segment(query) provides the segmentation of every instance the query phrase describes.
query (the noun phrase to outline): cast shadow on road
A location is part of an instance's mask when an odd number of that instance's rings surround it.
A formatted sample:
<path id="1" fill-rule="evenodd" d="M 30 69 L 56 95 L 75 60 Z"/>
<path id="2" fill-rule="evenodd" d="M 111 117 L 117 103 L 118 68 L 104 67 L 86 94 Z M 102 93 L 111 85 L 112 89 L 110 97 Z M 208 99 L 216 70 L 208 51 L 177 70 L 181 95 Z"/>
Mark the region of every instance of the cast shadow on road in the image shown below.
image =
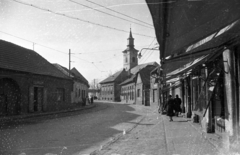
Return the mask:
<path id="1" fill-rule="evenodd" d="M 123 133 L 123 129 L 129 128 L 129 124 L 146 125 L 153 125 L 151 124 L 138 124 L 137 122 L 133 122 L 142 114 L 138 114 L 132 113 L 137 110 L 130 106 L 132 105 L 109 103 L 95 103 L 97 106 L 93 109 L 76 112 L 72 112 L 68 114 L 61 114 L 45 117 L 40 117 L 9 122 L 0 122 L 2 127 L 2 131 L 6 129 L 7 132 L 12 133 L 5 138 L 7 143 L 7 139 L 12 139 L 15 137 L 25 140 L 21 143 L 26 143 L 39 149 L 38 150 L 30 149 L 24 151 L 27 155 L 36 153 L 45 154 L 49 152 L 57 154 L 61 151 L 60 147 L 61 148 L 66 146 L 67 148 L 64 152 L 64 154 L 72 154 L 95 147 L 101 147 L 102 143 L 108 141 L 115 136 Z M 23 147 L 12 144 L 12 149 L 8 151 L 20 150 L 24 150 L 24 145 Z M 22 134 L 17 132 L 20 126 L 22 131 L 28 134 Z M 48 129 L 48 125 L 52 127 L 48 130 L 38 130 L 39 127 Z M 49 140 L 49 136 L 53 140 L 51 141 Z M 53 130 L 56 131 L 53 135 Z M 30 138 L 34 136 L 34 139 Z M 38 141 L 34 140 L 38 138 Z"/>

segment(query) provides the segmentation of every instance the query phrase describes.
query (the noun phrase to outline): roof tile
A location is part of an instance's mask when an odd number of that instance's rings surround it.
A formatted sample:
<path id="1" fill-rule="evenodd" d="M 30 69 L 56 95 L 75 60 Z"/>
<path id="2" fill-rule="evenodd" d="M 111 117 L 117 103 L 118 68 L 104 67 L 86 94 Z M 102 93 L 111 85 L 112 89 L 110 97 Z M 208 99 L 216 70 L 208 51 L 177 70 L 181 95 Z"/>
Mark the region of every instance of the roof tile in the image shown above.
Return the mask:
<path id="1" fill-rule="evenodd" d="M 21 71 L 36 74 L 45 75 L 63 78 L 67 78 L 68 79 L 69 78 L 57 69 L 50 63 L 47 60 L 37 53 L 35 51 L 27 49 L 12 43 L 6 41 L 0 40 L 0 68 L 12 70 Z"/>

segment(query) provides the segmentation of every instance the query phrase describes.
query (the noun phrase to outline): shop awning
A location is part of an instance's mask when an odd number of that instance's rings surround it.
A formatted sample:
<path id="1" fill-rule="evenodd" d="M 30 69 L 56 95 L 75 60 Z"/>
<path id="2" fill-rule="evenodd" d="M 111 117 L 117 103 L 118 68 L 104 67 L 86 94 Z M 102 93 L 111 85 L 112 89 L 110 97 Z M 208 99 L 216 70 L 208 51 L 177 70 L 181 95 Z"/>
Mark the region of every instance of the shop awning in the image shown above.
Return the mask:
<path id="1" fill-rule="evenodd" d="M 181 86 L 181 82 L 179 81 L 177 81 L 173 84 L 168 86 L 163 88 L 164 89 L 160 89 L 160 90 L 162 93 L 168 91 L 173 88 L 175 88 L 173 89 L 177 88 Z"/>
<path id="2" fill-rule="evenodd" d="M 189 62 L 189 59 L 188 59 L 184 61 L 177 62 L 173 62 L 168 65 L 173 65 L 176 67 L 180 67 L 177 69 L 167 73 L 166 76 L 166 80 L 168 80 L 178 76 L 182 74 L 186 73 L 191 70 L 195 67 L 204 63 L 210 58 L 210 56 L 208 53 L 207 55 L 199 56 L 198 58 L 194 59 L 193 60 Z M 180 64 L 181 64 L 184 63 L 184 65 L 180 66 Z M 168 71 L 167 67 L 165 70 L 166 71 Z"/>
<path id="3" fill-rule="evenodd" d="M 195 54 L 195 57 L 193 57 L 189 56 L 184 59 L 180 57 L 179 59 L 175 59 L 164 65 L 164 73 L 166 73 L 165 81 L 168 82 L 175 79 L 176 78 L 187 76 L 191 73 L 194 68 L 205 63 L 210 61 L 213 60 L 220 55 L 221 55 L 223 50 L 220 47 L 219 51 L 209 52 L 209 54 L 199 55 L 198 58 Z"/>
<path id="4" fill-rule="evenodd" d="M 230 32 L 231 29 L 239 34 L 239 26 L 235 23 L 240 17 L 240 0 L 183 0 L 179 1 L 175 0 L 146 0 L 148 6 L 152 17 L 154 26 L 157 39 L 160 45 L 161 57 L 165 59 L 166 57 L 177 54 L 181 54 L 186 52 L 196 52 L 193 50 L 200 50 L 195 47 L 200 47 L 205 44 L 209 42 L 207 48 L 214 47 L 218 46 L 223 43 L 234 38 L 238 34 Z M 227 33 L 227 37 L 223 35 Z M 236 31 L 233 29 L 238 29 Z"/>

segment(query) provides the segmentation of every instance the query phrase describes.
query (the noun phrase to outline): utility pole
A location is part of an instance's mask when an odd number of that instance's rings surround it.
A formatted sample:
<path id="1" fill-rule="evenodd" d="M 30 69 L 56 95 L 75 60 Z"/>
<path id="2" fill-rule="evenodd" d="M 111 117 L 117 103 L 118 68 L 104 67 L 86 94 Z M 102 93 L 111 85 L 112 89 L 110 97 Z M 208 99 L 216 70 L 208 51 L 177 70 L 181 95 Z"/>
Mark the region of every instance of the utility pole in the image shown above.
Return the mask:
<path id="1" fill-rule="evenodd" d="M 33 41 L 33 52 L 34 50 L 35 43 Z"/>
<path id="2" fill-rule="evenodd" d="M 69 49 L 69 76 L 70 78 L 70 74 L 71 64 L 71 49 Z"/>

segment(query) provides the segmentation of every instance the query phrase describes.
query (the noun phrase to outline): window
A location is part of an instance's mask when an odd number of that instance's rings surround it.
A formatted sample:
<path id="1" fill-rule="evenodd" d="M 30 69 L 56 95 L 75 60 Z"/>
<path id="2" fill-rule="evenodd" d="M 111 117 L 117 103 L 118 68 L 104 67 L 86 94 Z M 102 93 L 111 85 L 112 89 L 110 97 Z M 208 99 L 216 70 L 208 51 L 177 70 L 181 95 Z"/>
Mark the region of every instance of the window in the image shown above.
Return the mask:
<path id="1" fill-rule="evenodd" d="M 63 88 L 57 88 L 57 94 L 56 92 L 57 96 L 57 101 L 64 101 L 65 100 L 64 95 L 65 93 Z"/>
<path id="2" fill-rule="evenodd" d="M 132 57 L 132 62 L 135 62 L 135 57 Z"/>
<path id="3" fill-rule="evenodd" d="M 77 97 L 77 87 L 75 90 L 75 97 Z"/>
<path id="4" fill-rule="evenodd" d="M 127 57 L 125 57 L 125 61 L 127 64 L 128 60 Z"/>
<path id="5" fill-rule="evenodd" d="M 137 97 L 140 97 L 140 89 L 137 89 Z"/>
<path id="6" fill-rule="evenodd" d="M 81 90 L 79 88 L 79 94 L 78 92 L 80 98 L 81 94 Z"/>

